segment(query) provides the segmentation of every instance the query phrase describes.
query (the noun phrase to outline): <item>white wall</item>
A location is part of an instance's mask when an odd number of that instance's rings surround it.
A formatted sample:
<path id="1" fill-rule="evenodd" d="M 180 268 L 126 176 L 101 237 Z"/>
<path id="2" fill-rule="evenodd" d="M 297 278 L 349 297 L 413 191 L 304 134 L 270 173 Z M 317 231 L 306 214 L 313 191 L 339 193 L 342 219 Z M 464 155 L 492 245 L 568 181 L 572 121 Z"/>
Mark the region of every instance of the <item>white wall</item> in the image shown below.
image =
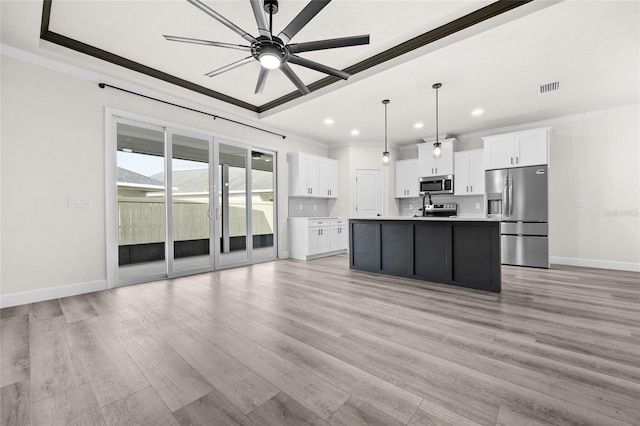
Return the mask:
<path id="1" fill-rule="evenodd" d="M 640 116 L 637 107 L 588 117 L 575 121 L 553 125 L 550 152 L 549 199 L 550 207 L 550 253 L 552 261 L 587 266 L 640 270 Z"/>
<path id="2" fill-rule="evenodd" d="M 279 219 L 281 252 L 287 252 L 287 213 L 288 177 L 286 160 L 288 151 L 301 151 L 327 156 L 327 149 L 320 144 L 314 145 L 290 138 L 285 139 L 259 131 L 111 89 L 100 89 L 95 82 L 3 55 L 1 63 L 1 180 L 1 239 L 0 292 L 2 305 L 43 294 L 55 295 L 59 286 L 81 289 L 97 289 L 106 287 L 105 240 L 105 135 L 104 126 L 105 108 L 109 107 L 221 134 L 280 151 L 282 160 L 281 168 L 282 194 Z M 90 197 L 93 205 L 88 208 L 67 208 L 68 196 Z"/>
<path id="3" fill-rule="evenodd" d="M 329 156 L 339 161 L 339 198 L 330 208 L 330 216 L 350 217 L 355 216 L 355 181 L 357 169 L 380 169 L 383 173 L 383 214 L 393 216 L 398 215 L 398 203 L 395 197 L 395 165 L 394 161 L 385 167 L 382 162 L 382 146 L 372 145 L 353 145 L 329 149 Z M 396 159 L 396 150 L 390 149 L 391 158 Z"/>

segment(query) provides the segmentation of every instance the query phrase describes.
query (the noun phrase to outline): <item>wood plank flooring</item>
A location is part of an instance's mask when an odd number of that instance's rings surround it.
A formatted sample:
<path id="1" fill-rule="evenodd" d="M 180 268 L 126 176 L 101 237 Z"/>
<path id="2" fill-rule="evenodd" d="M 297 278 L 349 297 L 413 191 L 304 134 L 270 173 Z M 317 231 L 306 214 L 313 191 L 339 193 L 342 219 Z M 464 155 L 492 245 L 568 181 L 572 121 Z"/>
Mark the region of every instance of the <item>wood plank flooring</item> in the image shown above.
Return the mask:
<path id="1" fill-rule="evenodd" d="M 284 260 L 21 306 L 1 310 L 0 387 L 1 400 L 0 425 L 412 425 L 640 425 L 640 273 L 558 266 L 548 270 L 503 266 L 503 293 L 496 294 L 360 272 L 348 269 L 348 256 L 342 255 L 310 261 Z"/>

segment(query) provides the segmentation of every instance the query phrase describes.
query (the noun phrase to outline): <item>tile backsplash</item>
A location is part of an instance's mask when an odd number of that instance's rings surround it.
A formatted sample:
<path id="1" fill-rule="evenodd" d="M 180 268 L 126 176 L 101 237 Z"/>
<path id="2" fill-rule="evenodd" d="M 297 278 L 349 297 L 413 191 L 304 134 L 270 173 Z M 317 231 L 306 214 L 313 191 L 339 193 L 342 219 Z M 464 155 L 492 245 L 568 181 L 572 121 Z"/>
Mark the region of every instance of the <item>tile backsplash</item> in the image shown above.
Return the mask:
<path id="1" fill-rule="evenodd" d="M 432 200 L 434 204 L 457 203 L 457 211 L 458 215 L 480 215 L 484 214 L 484 198 L 482 195 L 472 196 L 455 197 L 451 195 L 432 195 Z M 422 197 L 418 197 L 414 198 L 401 198 L 399 204 L 399 214 L 402 216 L 411 216 L 422 213 L 418 209 L 422 208 Z"/>
<path id="2" fill-rule="evenodd" d="M 288 197 L 288 207 L 289 217 L 329 217 L 329 210 L 328 199 L 305 198 L 299 197 Z"/>

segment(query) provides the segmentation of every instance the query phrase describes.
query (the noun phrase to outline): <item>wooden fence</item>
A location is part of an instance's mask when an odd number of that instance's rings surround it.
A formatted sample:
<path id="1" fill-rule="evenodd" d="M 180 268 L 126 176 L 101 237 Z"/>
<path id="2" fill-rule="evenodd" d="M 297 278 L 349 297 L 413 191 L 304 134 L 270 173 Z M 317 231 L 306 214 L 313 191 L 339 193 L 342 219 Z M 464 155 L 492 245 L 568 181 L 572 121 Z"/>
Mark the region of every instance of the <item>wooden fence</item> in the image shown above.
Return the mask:
<path id="1" fill-rule="evenodd" d="M 133 200 L 119 200 L 118 207 L 118 219 L 119 245 L 143 244 L 165 241 L 165 205 L 164 201 L 149 199 L 137 199 Z M 209 237 L 208 204 L 192 200 L 174 200 L 173 218 L 174 222 L 174 239 L 179 241 L 186 240 L 204 239 Z M 253 235 L 272 234 L 274 217 L 273 202 L 256 201 L 252 202 L 252 225 Z M 229 209 L 229 215 L 230 237 L 246 235 L 246 209 L 244 204 L 230 202 Z"/>

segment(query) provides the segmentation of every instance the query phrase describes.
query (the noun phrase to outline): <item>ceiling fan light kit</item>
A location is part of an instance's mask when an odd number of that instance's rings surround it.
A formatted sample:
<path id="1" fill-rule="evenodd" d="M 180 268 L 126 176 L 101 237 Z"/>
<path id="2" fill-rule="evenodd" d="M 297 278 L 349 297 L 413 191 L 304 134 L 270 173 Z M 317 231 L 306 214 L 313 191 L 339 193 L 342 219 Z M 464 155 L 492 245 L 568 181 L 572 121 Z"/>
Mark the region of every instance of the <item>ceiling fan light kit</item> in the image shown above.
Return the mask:
<path id="1" fill-rule="evenodd" d="M 311 92 L 295 73 L 288 64 L 291 63 L 342 79 L 347 80 L 351 75 L 344 71 L 295 55 L 296 53 L 369 44 L 369 35 L 352 36 L 292 44 L 288 44 L 292 38 L 320 12 L 332 0 L 311 0 L 295 18 L 275 37 L 272 31 L 273 15 L 278 12 L 278 0 L 250 0 L 258 29 L 259 37 L 254 37 L 221 15 L 199 0 L 186 0 L 191 4 L 235 32 L 252 45 L 248 46 L 184 37 L 165 35 L 165 40 L 242 50 L 250 52 L 250 56 L 207 73 L 204 75 L 212 77 L 256 60 L 262 65 L 255 91 L 256 95 L 263 91 L 269 70 L 279 68 L 303 95 Z"/>

